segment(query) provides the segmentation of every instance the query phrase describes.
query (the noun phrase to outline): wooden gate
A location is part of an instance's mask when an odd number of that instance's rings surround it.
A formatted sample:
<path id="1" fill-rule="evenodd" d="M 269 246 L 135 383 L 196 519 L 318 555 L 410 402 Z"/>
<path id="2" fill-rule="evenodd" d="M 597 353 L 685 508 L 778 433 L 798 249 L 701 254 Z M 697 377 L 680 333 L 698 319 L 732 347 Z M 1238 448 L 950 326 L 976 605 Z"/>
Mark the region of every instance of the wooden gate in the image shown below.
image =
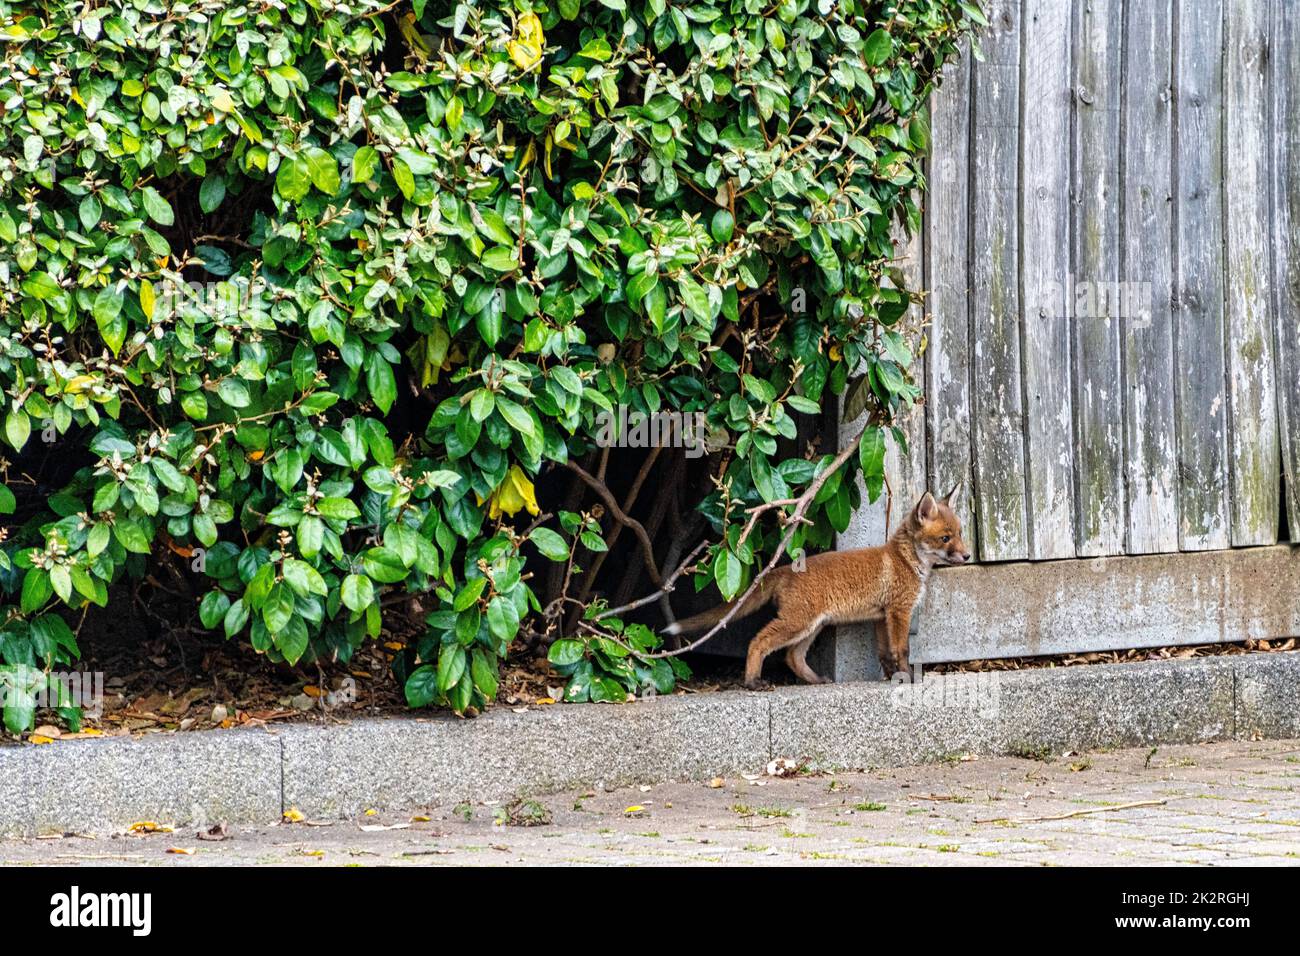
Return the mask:
<path id="1" fill-rule="evenodd" d="M 985 0 L 990 23 L 980 42 L 983 61 L 965 55 L 951 66 L 932 106 L 932 151 L 923 232 L 901 245 L 912 286 L 929 290 L 925 305 L 911 316 L 927 339 L 923 369 L 926 400 L 906 421 L 911 453 L 890 455 L 896 518 L 926 487 L 945 490 L 960 479 L 969 536 L 980 563 L 1204 551 L 1300 541 L 1300 78 L 1300 4 L 1278 0 Z M 845 543 L 875 543 L 883 533 L 883 509 L 865 509 Z M 1122 635 L 1098 636 L 1090 629 L 1065 641 L 1071 650 L 1126 646 Z M 974 654 L 940 647 L 937 639 L 922 641 L 928 661 Z M 1001 651 L 1027 653 L 1024 639 Z"/>

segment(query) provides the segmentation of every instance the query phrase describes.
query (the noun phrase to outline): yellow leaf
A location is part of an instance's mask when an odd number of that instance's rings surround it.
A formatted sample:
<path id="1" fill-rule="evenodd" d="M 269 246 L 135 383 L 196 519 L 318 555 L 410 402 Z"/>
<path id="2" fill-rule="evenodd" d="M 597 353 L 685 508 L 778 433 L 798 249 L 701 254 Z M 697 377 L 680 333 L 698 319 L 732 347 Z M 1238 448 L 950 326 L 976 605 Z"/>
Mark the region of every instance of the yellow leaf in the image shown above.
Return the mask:
<path id="1" fill-rule="evenodd" d="M 53 738 L 48 737 L 44 735 L 32 733 L 29 738 L 29 742 L 33 744 L 49 744 L 53 742 Z"/>
<path id="2" fill-rule="evenodd" d="M 65 387 L 65 392 L 71 394 L 77 394 L 85 391 L 95 384 L 96 378 L 90 375 L 79 375 L 69 380 Z"/>
<path id="3" fill-rule="evenodd" d="M 633 805 L 625 808 L 625 813 L 630 814 L 634 814 L 638 813 L 643 812 L 645 808 L 640 805 Z"/>
<path id="4" fill-rule="evenodd" d="M 193 848 L 175 847 L 169 847 L 166 852 L 169 854 L 186 855 L 192 855 L 196 852 Z"/>
<path id="5" fill-rule="evenodd" d="M 235 108 L 234 102 L 230 94 L 223 90 L 216 93 L 212 98 L 212 106 L 217 110 L 224 112 L 232 112 Z"/>
<path id="6" fill-rule="evenodd" d="M 507 42 L 507 49 L 514 63 L 522 70 L 528 70 L 541 60 L 545 39 L 541 20 L 531 12 L 521 16 L 517 24 L 515 38 Z"/>
<path id="7" fill-rule="evenodd" d="M 430 822 L 431 817 L 420 815 L 418 816 L 413 816 L 411 819 L 412 822 Z"/>
<path id="8" fill-rule="evenodd" d="M 146 318 L 152 321 L 155 309 L 156 301 L 156 297 L 154 288 L 151 282 L 147 280 L 142 280 L 139 293 L 139 300 L 141 308 Z"/>
<path id="9" fill-rule="evenodd" d="M 838 344 L 831 346 L 829 350 L 829 356 L 832 361 L 839 361 L 842 357 L 842 352 Z"/>
<path id="10" fill-rule="evenodd" d="M 503 514 L 512 516 L 522 509 L 526 509 L 528 513 L 535 516 L 541 512 L 536 499 L 534 485 L 518 465 L 512 465 L 506 476 L 490 497 L 489 517 L 495 520 Z"/>
<path id="11" fill-rule="evenodd" d="M 154 821 L 140 821 L 130 825 L 129 831 L 136 833 L 168 833 L 173 832 L 173 828 L 169 826 L 160 824 Z"/>
<path id="12" fill-rule="evenodd" d="M 552 147 L 553 145 L 550 133 L 548 132 L 544 142 L 544 167 L 547 178 L 552 180 L 553 176 L 551 161 Z"/>
<path id="13" fill-rule="evenodd" d="M 518 172 L 521 173 L 536 159 L 536 146 L 535 139 L 530 139 L 518 167 Z"/>
<path id="14" fill-rule="evenodd" d="M 306 817 L 296 808 L 291 808 L 283 812 L 283 818 L 285 822 L 294 823 L 302 822 Z"/>
<path id="15" fill-rule="evenodd" d="M 425 40 L 416 27 L 417 22 L 414 12 L 407 12 L 397 19 L 399 30 L 408 43 L 409 48 L 421 58 L 431 52 L 432 48 Z"/>

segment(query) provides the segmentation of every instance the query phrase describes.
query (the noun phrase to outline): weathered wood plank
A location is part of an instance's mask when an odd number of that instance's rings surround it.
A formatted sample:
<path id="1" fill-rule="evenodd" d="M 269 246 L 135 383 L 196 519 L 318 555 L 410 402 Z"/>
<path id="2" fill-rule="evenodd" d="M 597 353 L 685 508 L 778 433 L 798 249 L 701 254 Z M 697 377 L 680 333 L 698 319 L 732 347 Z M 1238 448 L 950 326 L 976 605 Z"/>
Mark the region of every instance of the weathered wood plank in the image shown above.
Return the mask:
<path id="1" fill-rule="evenodd" d="M 1128 554 L 1178 551 L 1177 437 L 1174 404 L 1173 318 L 1170 303 L 1172 265 L 1171 201 L 1172 127 L 1171 31 L 1172 15 L 1170 0 L 1125 4 L 1123 67 L 1122 270 L 1118 293 L 1124 340 L 1126 491 L 1128 506 Z"/>
<path id="2" fill-rule="evenodd" d="M 1077 6 L 1073 62 L 1076 110 L 1075 167 L 1077 204 L 1073 254 L 1074 274 L 1073 302 L 1074 332 L 1077 528 L 1078 554 L 1088 556 L 1123 553 L 1126 525 L 1123 468 L 1123 399 L 1120 325 L 1105 290 L 1113 289 L 1119 274 L 1119 224 L 1120 48 L 1120 0 L 1092 0 Z"/>
<path id="3" fill-rule="evenodd" d="M 1071 0 L 1025 0 L 1024 15 L 1021 157 L 1020 210 L 1021 288 L 1023 321 L 1022 346 L 1028 487 L 1029 557 L 1042 559 L 1072 557 L 1076 554 L 1074 528 L 1072 388 L 1069 361 L 1069 320 L 1065 297 L 1069 283 L 1069 201 L 1070 157 L 1068 147 L 1071 115 L 1070 60 Z"/>
<path id="4" fill-rule="evenodd" d="M 1024 420 L 1021 381 L 1017 233 L 1019 125 L 1020 5 L 1018 0 L 997 0 L 986 5 L 990 24 L 980 43 L 986 60 L 973 64 L 974 115 L 972 135 L 971 230 L 972 333 L 974 342 L 972 403 L 976 453 L 974 470 L 979 557 L 983 560 L 1007 560 L 1028 556 L 1028 531 L 1025 503 Z"/>
<path id="5" fill-rule="evenodd" d="M 1273 135 L 1275 268 L 1276 284 L 1276 331 L 1279 416 L 1290 541 L 1300 542 L 1300 13 L 1292 5 L 1277 3 L 1273 9 L 1272 43 L 1273 55 Z"/>
<path id="6" fill-rule="evenodd" d="M 1286 546 L 1208 552 L 1105 557 L 1101 559 L 1015 563 L 942 569 L 931 578 L 920 610 L 918 634 L 912 639 L 910 657 L 913 663 L 1015 657 L 1263 639 L 1300 631 L 1300 554 Z"/>
<path id="7" fill-rule="evenodd" d="M 1177 24 L 1174 238 L 1175 297 L 1174 302 L 1176 428 L 1178 439 L 1179 510 L 1180 514 L 1179 545 L 1183 551 L 1228 548 L 1227 411 L 1224 333 L 1222 49 L 1223 29 L 1223 0 L 1178 0 Z"/>
<path id="8" fill-rule="evenodd" d="M 931 100 L 932 153 L 928 165 L 928 193 L 925 199 L 925 247 L 924 262 L 930 319 L 928 346 L 925 354 L 927 389 L 925 409 L 929 476 L 933 487 L 942 495 L 961 481 L 957 511 L 968 527 L 968 545 L 974 541 L 970 387 L 971 360 L 968 258 L 969 166 L 971 56 L 968 44 L 957 59 L 946 67 L 942 84 Z"/>
<path id="9" fill-rule="evenodd" d="M 888 532 L 897 529 L 900 520 L 927 490 L 926 445 L 926 419 L 924 403 L 914 405 L 902 415 L 898 425 L 906 440 L 906 450 L 890 439 L 891 451 L 886 460 L 886 473 L 893 498 L 887 523 Z M 892 231 L 896 253 L 895 265 L 902 271 L 903 287 L 910 292 L 920 292 L 923 287 L 923 237 L 919 231 L 909 236 L 902 228 L 896 226 Z M 919 353 L 923 335 L 924 309 L 920 304 L 914 304 L 894 328 L 905 338 L 914 355 Z M 925 389 L 925 363 L 916 363 L 917 385 Z"/>
<path id="10" fill-rule="evenodd" d="M 1267 49 L 1268 0 L 1232 0 L 1226 7 L 1224 79 L 1226 315 L 1230 428 L 1231 543 L 1235 546 L 1275 543 L 1279 521 L 1280 464 L 1273 349 L 1269 199 Z"/>

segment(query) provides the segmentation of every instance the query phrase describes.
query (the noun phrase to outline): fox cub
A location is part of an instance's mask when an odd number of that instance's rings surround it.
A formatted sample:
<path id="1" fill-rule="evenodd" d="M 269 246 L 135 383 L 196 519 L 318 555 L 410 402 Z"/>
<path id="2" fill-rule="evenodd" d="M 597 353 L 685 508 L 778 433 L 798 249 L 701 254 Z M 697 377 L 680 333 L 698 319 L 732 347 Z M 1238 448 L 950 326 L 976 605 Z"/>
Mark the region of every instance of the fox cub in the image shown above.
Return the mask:
<path id="1" fill-rule="evenodd" d="M 769 654 L 786 647 L 786 662 L 800 680 L 809 683 L 826 682 L 806 663 L 806 654 L 824 624 L 875 622 L 877 651 L 885 677 L 908 668 L 908 635 L 912 611 L 923 595 L 929 572 L 935 566 L 965 564 L 971 557 L 963 541 L 961 522 L 950 506 L 956 487 L 940 500 L 927 491 L 884 546 L 820 554 L 807 558 L 805 571 L 786 566 L 771 572 L 735 615 L 742 618 L 775 600 L 778 615 L 754 637 L 747 654 L 744 683 L 750 689 L 760 687 L 762 663 Z M 714 626 L 733 606 L 726 604 L 668 626 L 666 634 L 688 633 Z"/>

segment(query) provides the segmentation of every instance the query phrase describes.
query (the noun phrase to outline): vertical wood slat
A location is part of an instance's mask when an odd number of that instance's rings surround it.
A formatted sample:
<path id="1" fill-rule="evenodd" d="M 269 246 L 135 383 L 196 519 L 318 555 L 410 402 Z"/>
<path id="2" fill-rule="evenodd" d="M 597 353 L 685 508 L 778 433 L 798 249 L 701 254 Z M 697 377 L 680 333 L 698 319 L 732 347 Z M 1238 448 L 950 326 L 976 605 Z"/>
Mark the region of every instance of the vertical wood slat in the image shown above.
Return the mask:
<path id="1" fill-rule="evenodd" d="M 1074 260 L 1075 284 L 1073 296 L 1076 413 L 1076 493 L 1078 501 L 1078 551 L 1081 557 L 1123 553 L 1125 518 L 1123 475 L 1122 391 L 1120 327 L 1110 308 L 1109 297 L 1096 295 L 1099 289 L 1111 288 L 1118 279 L 1118 206 L 1119 78 L 1119 0 L 1092 0 L 1079 8 L 1073 64 L 1076 112 L 1075 168 L 1077 176 Z"/>
<path id="2" fill-rule="evenodd" d="M 1223 0 L 1177 0 L 1176 131 L 1174 142 L 1175 202 L 1174 252 L 1175 394 L 1181 551 L 1228 548 L 1227 407 L 1225 362 L 1222 162 L 1224 150 L 1222 70 Z"/>
<path id="3" fill-rule="evenodd" d="M 1124 6 L 1123 106 L 1122 229 L 1120 244 L 1123 265 L 1118 295 L 1124 342 L 1126 485 L 1128 524 L 1127 553 L 1168 552 L 1178 550 L 1178 494 L 1172 317 L 1170 304 L 1172 248 L 1171 217 L 1171 0 L 1148 0 Z"/>
<path id="4" fill-rule="evenodd" d="M 1274 128 L 1272 139 L 1274 179 L 1273 207 L 1274 213 L 1276 304 L 1275 316 L 1279 415 L 1290 541 L 1300 543 L 1300 15 L 1290 4 L 1276 2 L 1271 32 L 1274 62 L 1272 75 Z"/>
<path id="5" fill-rule="evenodd" d="M 974 343 L 972 407 L 976 454 L 974 465 L 977 540 L 981 560 L 1019 559 L 1028 556 L 1028 531 L 1025 507 L 1024 417 L 1020 365 L 1017 222 L 1018 188 L 1020 6 L 1018 0 L 997 0 L 988 4 L 989 27 L 980 42 L 985 61 L 973 64 L 974 117 L 972 134 L 971 227 L 972 338 Z"/>
<path id="6" fill-rule="evenodd" d="M 1069 287 L 1069 196 L 1070 158 L 1068 150 L 1071 111 L 1070 62 L 1071 0 L 1026 0 L 1022 25 L 1023 39 L 1020 219 L 1022 343 L 1028 512 L 1030 533 L 1029 557 L 1041 559 L 1075 556 L 1074 525 L 1072 396 L 1069 363 L 1069 322 L 1065 295 Z"/>
<path id="7" fill-rule="evenodd" d="M 1271 544 L 1277 540 L 1280 468 L 1271 311 L 1268 109 L 1266 46 L 1268 0 L 1233 0 L 1227 4 L 1224 49 L 1224 173 L 1227 359 L 1230 424 L 1231 545 L 1236 546 Z"/>
<path id="8" fill-rule="evenodd" d="M 924 404 L 918 402 L 905 412 L 897 423 L 907 442 L 906 453 L 890 439 L 891 450 L 886 459 L 886 474 L 892 495 L 888 525 L 889 533 L 894 530 L 927 489 L 926 456 L 926 418 Z M 893 233 L 896 259 L 895 264 L 902 272 L 905 290 L 918 293 L 923 287 L 923 237 L 919 231 L 909 236 L 902 228 L 895 226 Z M 912 305 L 898 324 L 900 333 L 905 335 L 914 355 L 919 351 L 924 312 L 922 305 Z M 925 389 L 924 366 L 918 363 L 916 367 L 919 374 L 917 384 Z"/>
<path id="9" fill-rule="evenodd" d="M 963 47 L 957 59 L 946 65 L 943 80 L 931 102 L 932 153 L 929 161 L 925 216 L 925 283 L 930 321 L 928 345 L 925 355 L 927 391 L 926 402 L 927 468 L 932 485 L 941 495 L 961 481 L 956 511 L 967 527 L 967 545 L 974 545 L 974 494 L 971 473 L 970 346 L 967 224 L 969 209 L 968 155 L 970 131 L 971 55 L 969 44 Z"/>

